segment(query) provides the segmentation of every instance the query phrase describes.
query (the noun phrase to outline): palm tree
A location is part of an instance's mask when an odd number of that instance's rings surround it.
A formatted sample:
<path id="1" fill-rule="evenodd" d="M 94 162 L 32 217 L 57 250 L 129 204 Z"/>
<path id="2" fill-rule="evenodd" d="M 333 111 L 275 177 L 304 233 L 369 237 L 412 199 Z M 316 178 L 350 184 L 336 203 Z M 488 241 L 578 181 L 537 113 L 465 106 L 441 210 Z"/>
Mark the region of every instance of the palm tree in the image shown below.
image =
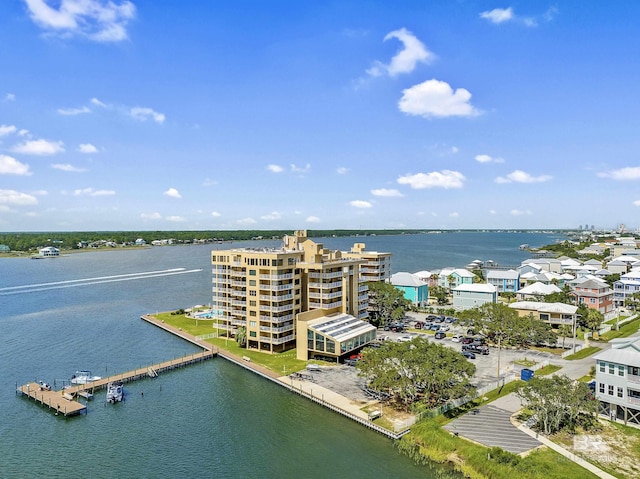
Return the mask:
<path id="1" fill-rule="evenodd" d="M 246 331 L 246 327 L 244 326 L 239 326 L 237 329 L 235 337 L 236 342 L 237 342 L 240 347 L 245 348 L 246 346 L 246 337 L 247 339 Z"/>

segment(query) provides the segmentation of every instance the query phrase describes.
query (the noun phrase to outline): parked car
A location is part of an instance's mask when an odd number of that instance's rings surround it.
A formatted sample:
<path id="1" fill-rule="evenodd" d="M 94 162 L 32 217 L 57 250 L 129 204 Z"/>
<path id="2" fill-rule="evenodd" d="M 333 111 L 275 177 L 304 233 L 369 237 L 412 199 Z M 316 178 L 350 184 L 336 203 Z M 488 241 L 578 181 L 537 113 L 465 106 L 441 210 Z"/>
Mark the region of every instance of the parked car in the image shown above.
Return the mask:
<path id="1" fill-rule="evenodd" d="M 433 321 L 437 323 L 441 323 L 444 322 L 444 316 L 436 316 Z"/>
<path id="2" fill-rule="evenodd" d="M 455 342 L 459 342 L 464 338 L 462 337 L 464 336 L 457 334 L 453 336 L 452 337 L 452 341 Z"/>
<path id="3" fill-rule="evenodd" d="M 441 325 L 439 330 L 442 331 L 448 331 L 450 330 L 450 326 L 448 324 L 445 324 Z"/>
<path id="4" fill-rule="evenodd" d="M 435 331 L 439 331 L 441 327 L 439 324 L 432 324 L 430 328 L 430 330 Z"/>
<path id="5" fill-rule="evenodd" d="M 434 334 L 435 339 L 442 339 L 446 338 L 446 333 L 442 331 L 439 331 Z"/>
<path id="6" fill-rule="evenodd" d="M 399 342 L 408 342 L 412 341 L 412 337 L 408 335 L 404 335 L 397 338 L 398 343 Z"/>
<path id="7" fill-rule="evenodd" d="M 465 336 L 467 337 L 464 337 L 459 341 L 463 344 L 471 344 L 473 342 L 473 338 L 471 337 Z"/>
<path id="8" fill-rule="evenodd" d="M 487 355 L 489 354 L 489 348 L 486 346 L 477 345 L 471 344 L 467 344 L 462 346 L 462 350 L 465 351 L 474 353 L 478 354 Z"/>
<path id="9" fill-rule="evenodd" d="M 465 358 L 470 359 L 476 359 L 476 357 L 474 353 L 469 351 L 462 351 L 462 354 Z"/>
<path id="10" fill-rule="evenodd" d="M 417 321 L 415 324 L 415 329 L 423 329 L 426 324 L 425 322 L 421 321 Z"/>
<path id="11" fill-rule="evenodd" d="M 345 359 L 344 362 L 345 365 L 350 366 L 356 366 L 357 362 L 358 364 L 359 359 Z"/>

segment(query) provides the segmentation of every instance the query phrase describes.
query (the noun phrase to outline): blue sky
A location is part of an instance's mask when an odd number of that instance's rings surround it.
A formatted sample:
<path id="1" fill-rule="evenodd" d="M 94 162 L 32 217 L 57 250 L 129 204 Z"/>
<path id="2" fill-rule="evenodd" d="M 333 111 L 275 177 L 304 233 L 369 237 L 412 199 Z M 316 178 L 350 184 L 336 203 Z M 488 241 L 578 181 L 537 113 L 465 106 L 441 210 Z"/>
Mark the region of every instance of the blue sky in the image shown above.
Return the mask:
<path id="1" fill-rule="evenodd" d="M 610 229 L 621 223 L 635 229 L 640 211 L 640 21 L 640 2 L 450 1 L 301 1 L 7 0 L 0 3 L 0 231 L 400 228 L 573 228 L 586 224 Z"/>

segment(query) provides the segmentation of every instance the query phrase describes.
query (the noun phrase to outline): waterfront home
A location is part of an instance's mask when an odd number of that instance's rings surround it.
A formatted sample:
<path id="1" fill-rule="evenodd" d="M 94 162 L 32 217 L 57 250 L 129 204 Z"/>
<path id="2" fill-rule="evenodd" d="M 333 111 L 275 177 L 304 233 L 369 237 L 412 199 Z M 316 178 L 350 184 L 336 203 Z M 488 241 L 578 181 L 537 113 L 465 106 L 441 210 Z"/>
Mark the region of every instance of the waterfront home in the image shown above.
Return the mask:
<path id="1" fill-rule="evenodd" d="M 490 284 L 475 283 L 471 284 L 461 284 L 453 289 L 453 308 L 459 311 L 469 309 L 480 306 L 487 303 L 496 303 L 498 295 L 496 287 Z"/>
<path id="2" fill-rule="evenodd" d="M 146 241 L 142 238 L 139 238 L 135 240 L 135 245 L 138 246 L 142 246 L 146 245 Z"/>
<path id="3" fill-rule="evenodd" d="M 555 258 L 535 258 L 531 259 L 528 259 L 521 262 L 521 267 L 530 264 L 534 264 L 541 268 L 544 271 L 550 272 L 554 272 L 559 274 L 562 273 L 562 265 L 560 260 Z"/>
<path id="4" fill-rule="evenodd" d="M 557 293 L 561 292 L 561 289 L 553 284 L 547 284 L 540 282 L 536 282 L 525 287 L 520 289 L 516 292 L 518 301 L 523 301 L 531 299 L 535 300 L 553 293 Z"/>
<path id="5" fill-rule="evenodd" d="M 461 268 L 445 268 L 440 271 L 438 281 L 438 285 L 448 289 L 448 290 L 452 290 L 463 284 L 472 284 L 477 276 L 465 269 Z"/>
<path id="6" fill-rule="evenodd" d="M 593 276 L 603 280 L 609 276 L 611 276 L 613 273 L 610 271 L 606 269 L 601 269 L 593 273 Z"/>
<path id="7" fill-rule="evenodd" d="M 433 272 L 424 270 L 415 273 L 413 274 L 430 287 L 438 286 L 438 273 Z"/>
<path id="8" fill-rule="evenodd" d="M 518 312 L 519 316 L 527 316 L 532 313 L 534 319 L 538 319 L 555 327 L 562 325 L 570 325 L 575 328 L 575 322 L 577 318 L 577 306 L 558 302 L 550 303 L 535 301 L 519 301 L 507 305 Z"/>
<path id="9" fill-rule="evenodd" d="M 588 307 L 597 310 L 606 316 L 610 315 L 614 310 L 613 295 L 613 291 L 606 282 L 594 279 L 589 279 L 574 286 L 570 294 L 576 304 L 583 304 Z"/>
<path id="10" fill-rule="evenodd" d="M 428 285 L 415 275 L 407 272 L 400 272 L 392 275 L 391 278 L 390 283 L 399 290 L 403 292 L 404 298 L 410 301 L 415 305 L 426 305 L 428 302 Z"/>
<path id="11" fill-rule="evenodd" d="M 559 274 L 551 272 L 545 272 L 535 273 L 531 272 L 529 273 L 525 273 L 520 275 L 520 288 L 536 283 L 551 284 L 556 284 L 560 286 L 564 285 L 567 279 L 573 279 L 573 277 L 567 273 Z"/>
<path id="12" fill-rule="evenodd" d="M 57 257 L 61 254 L 59 249 L 52 246 L 48 246 L 50 247 L 46 247 L 39 249 L 39 255 L 43 257 Z"/>
<path id="13" fill-rule="evenodd" d="M 591 255 L 597 255 L 599 256 L 604 254 L 609 247 L 598 243 L 595 243 L 580 250 L 577 253 L 584 256 Z"/>
<path id="14" fill-rule="evenodd" d="M 10 252 L 10 248 L 9 246 L 4 244 L 0 244 L 0 253 L 8 253 Z"/>
<path id="15" fill-rule="evenodd" d="M 621 419 L 626 424 L 630 422 L 636 425 L 640 424 L 640 338 L 636 337 L 618 338 L 610 341 L 611 348 L 594 355 L 596 363 L 596 397 L 600 402 L 600 413 L 611 419 Z"/>
<path id="16" fill-rule="evenodd" d="M 520 286 L 520 275 L 518 271 L 514 270 L 489 270 L 487 273 L 487 284 L 493 285 L 499 293 L 507 293 L 511 292 L 515 293 Z"/>
<path id="17" fill-rule="evenodd" d="M 371 324 L 344 313 L 335 313 L 327 315 L 321 310 L 312 310 L 298 315 L 297 322 L 296 357 L 304 361 L 315 358 L 338 360 L 347 357 L 352 353 L 362 349 L 366 345 L 375 340 L 377 328 Z"/>
<path id="18" fill-rule="evenodd" d="M 215 327 L 233 336 L 239 326 L 246 328 L 247 347 L 266 352 L 280 352 L 296 347 L 296 325 L 300 314 L 310 311 L 321 310 L 312 314 L 312 320 L 338 313 L 350 315 L 363 322 L 368 319 L 368 287 L 358 268 L 369 260 L 343 257 L 342 252 L 327 249 L 308 238 L 306 230 L 300 230 L 291 235 L 285 235 L 281 248 L 240 248 L 228 250 L 212 250 L 211 255 L 213 279 L 212 309 L 214 313 Z"/>

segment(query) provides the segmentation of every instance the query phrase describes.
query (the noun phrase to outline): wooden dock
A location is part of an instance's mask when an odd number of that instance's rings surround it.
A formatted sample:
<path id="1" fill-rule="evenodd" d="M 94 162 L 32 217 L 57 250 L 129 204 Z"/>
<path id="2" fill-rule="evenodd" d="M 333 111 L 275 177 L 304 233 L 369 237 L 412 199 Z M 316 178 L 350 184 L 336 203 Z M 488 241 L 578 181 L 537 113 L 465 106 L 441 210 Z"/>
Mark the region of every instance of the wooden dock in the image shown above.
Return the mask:
<path id="1" fill-rule="evenodd" d="M 92 394 L 97 390 L 105 389 L 109 383 L 116 381 L 125 383 L 141 379 L 157 377 L 160 373 L 206 360 L 218 355 L 217 351 L 211 350 L 206 350 L 201 352 L 156 364 L 124 373 L 115 375 L 85 384 L 68 387 L 61 390 L 49 390 L 42 388 L 36 381 L 26 384 L 17 388 L 17 392 L 32 399 L 36 402 L 46 406 L 65 416 L 76 415 L 86 411 L 86 406 L 77 401 L 78 396 L 87 397 L 89 393 Z"/>

